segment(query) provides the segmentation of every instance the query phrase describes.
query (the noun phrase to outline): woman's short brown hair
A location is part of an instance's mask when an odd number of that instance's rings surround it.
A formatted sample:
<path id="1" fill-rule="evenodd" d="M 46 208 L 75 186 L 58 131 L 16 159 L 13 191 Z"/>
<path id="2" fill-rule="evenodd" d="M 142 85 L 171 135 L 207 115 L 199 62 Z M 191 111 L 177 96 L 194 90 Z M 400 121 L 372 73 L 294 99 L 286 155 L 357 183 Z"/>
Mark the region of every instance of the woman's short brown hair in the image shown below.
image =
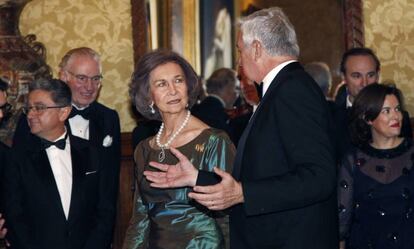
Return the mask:
<path id="1" fill-rule="evenodd" d="M 151 113 L 151 109 L 149 106 L 152 100 L 149 93 L 150 85 L 150 73 L 158 66 L 171 62 L 180 66 L 184 73 L 187 86 L 188 102 L 188 108 L 191 108 L 196 101 L 200 86 L 198 77 L 191 65 L 182 57 L 176 53 L 169 50 L 159 49 L 145 54 L 138 62 L 132 75 L 131 82 L 129 85 L 129 94 L 133 104 L 140 113 L 145 117 L 149 119 L 154 119 L 161 120 L 161 116 L 155 105 L 154 108 L 156 113 Z"/>
<path id="2" fill-rule="evenodd" d="M 374 83 L 363 88 L 356 97 L 352 106 L 349 121 L 349 130 L 353 144 L 359 147 L 364 146 L 372 140 L 371 126 L 366 122 L 375 120 L 382 110 L 386 95 L 394 95 L 399 102 L 401 112 L 405 112 L 402 93 L 399 89 L 392 85 L 388 84 L 382 84 Z"/>

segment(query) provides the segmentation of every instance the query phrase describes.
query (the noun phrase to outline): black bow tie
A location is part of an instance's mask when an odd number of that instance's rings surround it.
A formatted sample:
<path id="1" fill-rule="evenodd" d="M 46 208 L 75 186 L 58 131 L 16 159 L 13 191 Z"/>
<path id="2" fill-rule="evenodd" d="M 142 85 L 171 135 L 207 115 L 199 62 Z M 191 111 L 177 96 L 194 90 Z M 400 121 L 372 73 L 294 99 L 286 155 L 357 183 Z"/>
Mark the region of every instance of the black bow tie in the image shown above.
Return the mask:
<path id="1" fill-rule="evenodd" d="M 42 149 L 46 149 L 53 145 L 62 150 L 64 150 L 66 145 L 66 141 L 68 134 L 66 133 L 65 137 L 54 142 L 49 141 L 45 139 L 41 138 L 41 147 Z"/>
<path id="2" fill-rule="evenodd" d="M 255 84 L 257 92 L 259 99 L 260 100 L 262 99 L 263 89 L 263 82 L 259 84 Z"/>
<path id="3" fill-rule="evenodd" d="M 72 108 L 69 118 L 71 118 L 77 115 L 79 115 L 83 117 L 84 119 L 89 120 L 90 114 L 90 107 L 84 108 L 86 109 L 78 110 L 76 107 L 72 106 Z"/>

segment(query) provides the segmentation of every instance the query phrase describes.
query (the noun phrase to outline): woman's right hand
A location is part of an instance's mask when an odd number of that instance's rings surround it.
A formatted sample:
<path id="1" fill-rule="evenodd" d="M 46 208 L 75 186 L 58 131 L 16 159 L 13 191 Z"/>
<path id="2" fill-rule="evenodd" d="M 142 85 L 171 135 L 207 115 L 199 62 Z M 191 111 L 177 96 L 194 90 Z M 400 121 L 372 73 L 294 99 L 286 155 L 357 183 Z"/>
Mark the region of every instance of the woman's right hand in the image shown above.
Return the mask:
<path id="1" fill-rule="evenodd" d="M 150 166 L 158 169 L 162 172 L 150 171 L 144 171 L 143 173 L 147 179 L 150 183 L 151 181 L 150 186 L 158 188 L 165 188 L 184 187 L 188 186 L 193 187 L 196 183 L 198 175 L 198 171 L 184 155 L 174 148 L 170 147 L 170 151 L 178 158 L 179 162 L 174 165 L 163 164 L 156 162 L 149 162 Z"/>
<path id="2" fill-rule="evenodd" d="M 345 241 L 340 241 L 339 245 L 339 249 L 345 249 Z"/>

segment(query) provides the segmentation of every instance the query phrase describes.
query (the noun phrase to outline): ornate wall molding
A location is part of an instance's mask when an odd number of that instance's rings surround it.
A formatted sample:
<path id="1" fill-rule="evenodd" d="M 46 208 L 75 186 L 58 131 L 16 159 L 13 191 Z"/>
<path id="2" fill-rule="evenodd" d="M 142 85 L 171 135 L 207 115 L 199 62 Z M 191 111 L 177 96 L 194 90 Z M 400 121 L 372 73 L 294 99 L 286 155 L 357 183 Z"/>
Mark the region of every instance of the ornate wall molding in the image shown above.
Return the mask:
<path id="1" fill-rule="evenodd" d="M 343 7 L 344 5 L 344 21 L 345 43 L 345 49 L 348 49 L 356 47 L 363 47 L 365 43 L 364 34 L 363 6 L 362 0 L 344 0 Z"/>

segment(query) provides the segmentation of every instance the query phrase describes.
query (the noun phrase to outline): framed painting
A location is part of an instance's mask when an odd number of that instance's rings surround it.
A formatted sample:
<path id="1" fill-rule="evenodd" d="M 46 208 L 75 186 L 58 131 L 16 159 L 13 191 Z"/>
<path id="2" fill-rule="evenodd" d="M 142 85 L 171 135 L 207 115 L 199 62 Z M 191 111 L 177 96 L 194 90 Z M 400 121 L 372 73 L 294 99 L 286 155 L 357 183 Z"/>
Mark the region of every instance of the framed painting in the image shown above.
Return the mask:
<path id="1" fill-rule="evenodd" d="M 200 36 L 201 72 L 201 76 L 206 79 L 210 76 L 213 71 L 221 67 L 234 68 L 234 28 L 234 5 L 233 0 L 200 0 Z"/>

